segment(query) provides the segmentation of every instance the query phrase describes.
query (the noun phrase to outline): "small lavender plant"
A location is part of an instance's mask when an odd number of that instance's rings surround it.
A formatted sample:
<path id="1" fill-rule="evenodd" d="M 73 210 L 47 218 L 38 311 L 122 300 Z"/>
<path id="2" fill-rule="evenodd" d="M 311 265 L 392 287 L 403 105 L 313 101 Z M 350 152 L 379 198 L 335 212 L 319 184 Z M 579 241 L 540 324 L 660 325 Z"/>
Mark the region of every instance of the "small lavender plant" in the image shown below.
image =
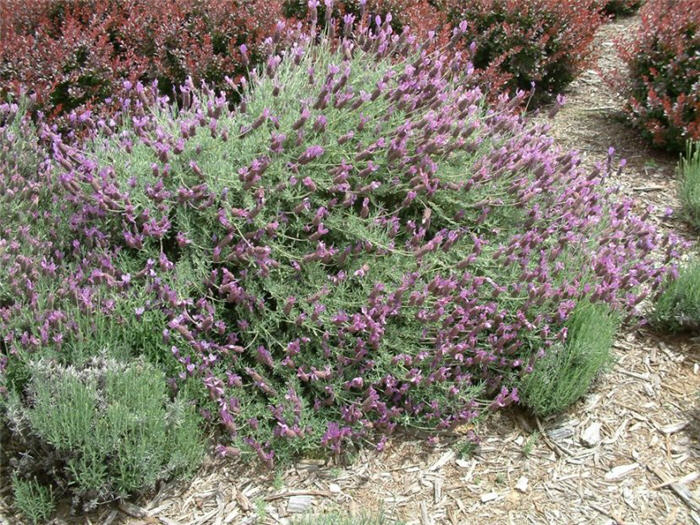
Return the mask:
<path id="1" fill-rule="evenodd" d="M 39 356 L 87 358 L 97 350 L 86 343 L 98 328 L 92 322 L 118 312 L 116 323 L 126 328 L 147 322 L 148 330 L 116 329 L 124 357 L 147 353 L 152 361 L 179 367 L 171 379 L 174 390 L 200 384 L 200 412 L 225 431 L 217 450 L 223 455 L 255 454 L 266 465 L 280 457 L 323 449 L 339 454 L 349 443 L 367 439 L 380 449 L 397 426 L 437 430 L 474 419 L 481 412 L 519 402 L 517 386 L 551 348 L 567 340 L 566 321 L 580 300 L 603 305 L 629 318 L 671 271 L 681 243 L 634 214 L 633 205 L 604 184 L 612 169 L 612 154 L 592 172 L 583 171 L 576 153 L 558 150 L 543 126 L 530 126 L 515 111 L 525 93 L 486 106 L 481 92 L 471 86 L 468 58 L 423 44 L 408 30 L 394 35 L 388 18 L 355 28 L 349 15 L 340 28 L 346 37 L 334 45 L 313 33 L 288 50 L 271 47 L 268 62 L 240 87 L 241 104 L 231 111 L 224 96 L 188 83 L 182 89 L 182 106 L 174 106 L 154 88 L 128 84 L 120 113 L 111 120 L 94 119 L 89 113 L 73 116 L 73 126 L 89 139 L 81 143 L 44 126 L 35 134 L 14 107 L 2 106 L 3 138 L 46 148 L 51 159 L 25 170 L 6 155 L 0 205 L 15 210 L 2 228 L 0 270 L 9 277 L 2 283 L 0 323 L 4 336 L 2 376 L 6 388 L 21 388 L 26 362 Z M 158 343 L 145 336 L 132 345 L 131 333 L 160 334 Z"/>
<path id="2" fill-rule="evenodd" d="M 683 209 L 684 214 L 688 221 L 700 232 L 700 142 L 695 142 L 689 141 L 687 145 L 686 156 L 682 158 L 678 169 L 680 182 L 679 189 L 679 194 Z"/>

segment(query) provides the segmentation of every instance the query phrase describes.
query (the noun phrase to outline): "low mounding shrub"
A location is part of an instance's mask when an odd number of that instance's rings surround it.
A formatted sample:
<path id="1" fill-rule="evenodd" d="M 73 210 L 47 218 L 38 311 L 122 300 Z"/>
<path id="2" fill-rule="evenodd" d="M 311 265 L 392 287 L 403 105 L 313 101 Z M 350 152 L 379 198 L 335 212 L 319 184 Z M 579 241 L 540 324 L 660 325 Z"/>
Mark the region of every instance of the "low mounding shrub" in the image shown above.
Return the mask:
<path id="1" fill-rule="evenodd" d="M 17 506 L 29 516 L 51 512 L 48 497 L 56 486 L 61 495 L 72 495 L 74 504 L 80 501 L 86 510 L 97 504 L 152 489 L 157 481 L 190 472 L 202 459 L 204 450 L 196 416 L 192 409 L 177 399 L 173 402 L 167 399 L 165 376 L 151 365 L 135 362 L 126 365 L 110 359 L 94 358 L 80 367 L 63 366 L 46 360 L 33 361 L 29 364 L 31 379 L 21 395 L 12 395 L 7 403 L 7 417 L 13 438 L 11 446 L 17 456 L 14 461 L 15 478 L 14 483 L 15 493 L 20 493 Z M 36 486 L 36 478 L 42 479 L 46 485 Z"/>
<path id="2" fill-rule="evenodd" d="M 637 306 L 668 274 L 681 245 L 632 212 L 633 204 L 601 186 L 612 168 L 610 159 L 591 172 L 584 171 L 576 154 L 557 149 L 542 127 L 531 127 L 512 109 L 522 103 L 525 93 L 487 105 L 458 55 L 421 51 L 409 30 L 396 35 L 381 21 L 371 34 L 363 30 L 336 45 L 303 43 L 270 58 L 241 88 L 239 107 L 231 109 L 225 96 L 187 84 L 181 89 L 182 106 L 174 107 L 153 88 L 131 86 L 112 122 L 84 115 L 68 120 L 89 136 L 82 144 L 68 142 L 45 125 L 36 134 L 15 106 L 0 107 L 6 176 L 0 179 L 0 204 L 10 211 L 1 231 L 0 273 L 4 274 L 0 303 L 4 388 L 15 398 L 30 388 L 38 358 L 88 362 L 100 353 L 89 342 L 93 318 L 126 327 L 113 338 L 124 356 L 143 353 L 149 362 L 179 366 L 170 383 L 174 391 L 198 397 L 201 412 L 225 432 L 217 449 L 223 455 L 256 455 L 266 464 L 299 452 L 340 451 L 353 442 L 374 440 L 380 449 L 395 427 L 443 429 L 519 400 L 516 386 L 557 343 L 567 341 L 566 322 L 580 301 L 606 305 L 618 314 L 635 315 Z M 127 342 L 133 332 L 152 350 Z M 44 146 L 51 156 L 23 154 Z"/>
<path id="3" fill-rule="evenodd" d="M 587 64 L 591 53 L 590 45 L 596 30 L 602 22 L 602 17 L 597 8 L 597 0 L 475 0 L 466 2 L 461 0 L 447 0 L 446 7 L 450 22 L 455 25 L 464 20 L 468 25 L 463 39 L 466 44 L 475 43 L 476 47 L 472 60 L 475 67 L 483 71 L 481 82 L 495 92 L 506 89 L 513 93 L 518 89 L 529 90 L 534 83 L 536 89 L 532 103 L 544 101 L 561 92 Z"/>
<path id="4" fill-rule="evenodd" d="M 637 11 L 644 2 L 644 0 L 611 0 L 603 3 L 603 9 L 605 13 L 616 16 L 621 15 L 629 15 Z"/>
<path id="5" fill-rule="evenodd" d="M 168 0 L 161 2 L 142 0 L 8 0 L 0 3 L 0 97 L 7 90 L 15 93 L 34 92 L 41 109 L 50 114 L 66 112 L 79 107 L 88 107 L 116 95 L 124 82 L 159 80 L 163 93 L 172 93 L 173 86 L 182 84 L 189 75 L 197 83 L 203 80 L 218 88 L 225 88 L 224 76 L 244 75 L 247 63 L 260 58 L 262 39 L 272 35 L 270 21 L 279 17 L 279 3 L 267 0 Z M 244 44 L 248 47 L 245 57 L 239 47 Z"/>
<path id="6" fill-rule="evenodd" d="M 544 416 L 559 412 L 573 403 L 585 394 L 593 380 L 611 361 L 610 352 L 618 326 L 618 321 L 607 306 L 603 304 L 593 305 L 585 301 L 578 304 L 566 322 L 567 334 L 566 342 L 553 347 L 546 356 L 536 362 L 533 372 L 525 377 L 519 390 L 522 402 L 537 415 Z"/>
<path id="7" fill-rule="evenodd" d="M 657 329 L 671 333 L 686 332 L 700 333 L 700 261 L 694 260 L 687 264 L 680 272 L 678 279 L 667 284 L 666 288 L 657 300 L 653 311 L 650 317 L 652 323 Z"/>
<path id="8" fill-rule="evenodd" d="M 687 146 L 687 154 L 682 160 L 679 168 L 680 180 L 680 198 L 685 216 L 690 223 L 700 232 L 700 142 L 689 142 Z"/>
<path id="9" fill-rule="evenodd" d="M 615 78 L 614 83 L 622 96 L 626 99 L 625 111 L 630 122 L 655 146 L 674 152 L 684 152 L 686 140 L 700 140 L 700 25 L 700 10 L 695 0 L 659 0 L 646 3 L 641 10 L 641 27 L 631 41 L 625 40 L 618 43 L 618 52 L 629 68 L 629 76 Z"/>

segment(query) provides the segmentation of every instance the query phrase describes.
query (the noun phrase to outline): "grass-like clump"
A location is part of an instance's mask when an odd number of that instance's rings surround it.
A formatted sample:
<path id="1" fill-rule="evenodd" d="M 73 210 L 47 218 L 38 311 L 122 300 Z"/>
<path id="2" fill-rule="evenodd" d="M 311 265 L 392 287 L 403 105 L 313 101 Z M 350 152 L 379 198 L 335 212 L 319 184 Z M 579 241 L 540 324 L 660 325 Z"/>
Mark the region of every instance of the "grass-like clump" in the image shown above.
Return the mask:
<path id="1" fill-rule="evenodd" d="M 292 525 L 401 525 L 401 522 L 388 519 L 382 512 L 378 513 L 364 513 L 357 515 L 351 515 L 347 513 L 339 512 L 333 512 L 325 514 L 304 516 L 292 522 Z"/>
<path id="2" fill-rule="evenodd" d="M 700 333 L 700 260 L 696 259 L 686 264 L 680 271 L 678 279 L 669 282 L 666 288 L 656 301 L 653 311 L 650 316 L 651 323 L 659 330 L 674 333 L 688 332 L 695 333 Z"/>
<path id="3" fill-rule="evenodd" d="M 536 363 L 533 372 L 524 378 L 520 392 L 521 403 L 533 411 L 537 415 L 546 416 L 563 410 L 584 395 L 597 375 L 601 373 L 611 361 L 611 349 L 619 323 L 617 316 L 605 305 L 595 305 L 585 302 L 578 304 L 566 324 L 567 334 L 565 342 L 552 349 Z"/>
<path id="4" fill-rule="evenodd" d="M 34 524 L 43 523 L 49 520 L 55 508 L 55 501 L 51 487 L 42 485 L 34 479 L 27 480 L 21 479 L 15 476 L 12 480 L 12 488 L 15 508 L 27 519 Z"/>
<path id="5" fill-rule="evenodd" d="M 689 142 L 687 146 L 687 152 L 685 157 L 681 159 L 679 168 L 680 180 L 680 198 L 683 208 L 684 215 L 691 224 L 700 232 L 700 142 Z"/>

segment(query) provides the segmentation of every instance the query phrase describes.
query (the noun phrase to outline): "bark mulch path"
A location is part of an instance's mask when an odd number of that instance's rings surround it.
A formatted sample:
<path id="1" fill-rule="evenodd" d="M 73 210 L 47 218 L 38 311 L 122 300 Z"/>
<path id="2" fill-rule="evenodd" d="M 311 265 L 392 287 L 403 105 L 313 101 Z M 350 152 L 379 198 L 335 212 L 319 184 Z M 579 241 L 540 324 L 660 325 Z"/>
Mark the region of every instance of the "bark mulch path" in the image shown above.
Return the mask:
<path id="1" fill-rule="evenodd" d="M 343 515 L 382 511 L 387 518 L 420 525 L 477 523 L 512 524 L 540 523 L 635 524 L 661 524 L 700 523 L 700 338 L 662 338 L 644 329 L 629 328 L 615 343 L 616 365 L 596 383 L 591 393 L 564 413 L 544 422 L 514 411 L 497 414 L 476 430 L 485 439 L 472 457 L 459 457 L 459 433 L 443 438 L 435 448 L 427 447 L 425 440 L 403 436 L 393 439 L 382 452 L 363 450 L 349 467 L 302 460 L 284 472 L 266 473 L 249 464 L 211 460 L 190 483 L 165 485 L 155 497 L 113 507 L 80 519 L 80 523 L 245 524 L 289 524 L 299 511 L 318 513 L 335 511 Z M 621 102 L 593 70 L 589 70 L 570 87 L 567 104 L 553 120 L 551 133 L 563 147 L 579 149 L 586 164 L 604 160 L 610 145 L 629 163 L 617 182 L 644 207 L 649 203 L 661 208 L 656 218 L 660 225 L 688 235 L 688 228 L 680 220 L 662 218 L 665 206 L 677 209 L 674 171 L 677 159 L 650 150 L 620 119 Z M 605 24 L 596 37 L 600 69 L 608 71 L 621 67 L 612 40 L 637 26 L 637 16 Z M 0 488 L 0 512 L 9 499 L 9 488 Z M 66 518 L 56 523 L 77 522 Z"/>

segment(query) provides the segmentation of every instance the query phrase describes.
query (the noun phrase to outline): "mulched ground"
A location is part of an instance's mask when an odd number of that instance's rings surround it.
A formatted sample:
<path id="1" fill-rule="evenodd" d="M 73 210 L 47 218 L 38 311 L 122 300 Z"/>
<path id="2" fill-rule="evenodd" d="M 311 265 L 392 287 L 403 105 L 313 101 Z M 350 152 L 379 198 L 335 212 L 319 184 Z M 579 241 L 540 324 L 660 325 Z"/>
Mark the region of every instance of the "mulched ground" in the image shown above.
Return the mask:
<path id="1" fill-rule="evenodd" d="M 631 328 L 621 333 L 615 347 L 616 365 L 594 385 L 593 391 L 563 414 L 543 422 L 514 411 L 499 413 L 475 430 L 485 438 L 473 457 L 459 458 L 460 431 L 445 437 L 432 449 L 423 439 L 399 435 L 381 452 L 363 450 L 349 467 L 320 461 L 301 461 L 284 472 L 262 472 L 256 465 L 211 459 L 190 483 L 165 485 L 154 498 L 102 509 L 98 514 L 72 520 L 65 511 L 54 523 L 152 523 L 193 525 L 216 524 L 289 524 L 296 511 L 356 513 L 382 510 L 388 518 L 401 520 L 408 524 L 523 523 L 656 524 L 700 523 L 700 338 L 661 338 L 642 328 Z M 663 219 L 664 207 L 678 209 L 675 172 L 676 158 L 653 151 L 621 122 L 621 101 L 609 89 L 596 70 L 588 70 L 570 87 L 566 105 L 551 123 L 551 133 L 562 147 L 578 149 L 587 164 L 603 161 L 610 145 L 629 165 L 615 183 L 639 201 L 640 208 L 650 204 L 660 208 L 654 219 L 662 226 L 690 236 L 688 226 L 678 219 Z M 621 67 L 612 40 L 633 30 L 640 20 L 634 17 L 608 23 L 597 34 L 598 66 L 604 73 Z M 0 524 L 20 523 L 16 516 L 1 517 L 9 502 L 9 486 L 0 488 Z"/>

